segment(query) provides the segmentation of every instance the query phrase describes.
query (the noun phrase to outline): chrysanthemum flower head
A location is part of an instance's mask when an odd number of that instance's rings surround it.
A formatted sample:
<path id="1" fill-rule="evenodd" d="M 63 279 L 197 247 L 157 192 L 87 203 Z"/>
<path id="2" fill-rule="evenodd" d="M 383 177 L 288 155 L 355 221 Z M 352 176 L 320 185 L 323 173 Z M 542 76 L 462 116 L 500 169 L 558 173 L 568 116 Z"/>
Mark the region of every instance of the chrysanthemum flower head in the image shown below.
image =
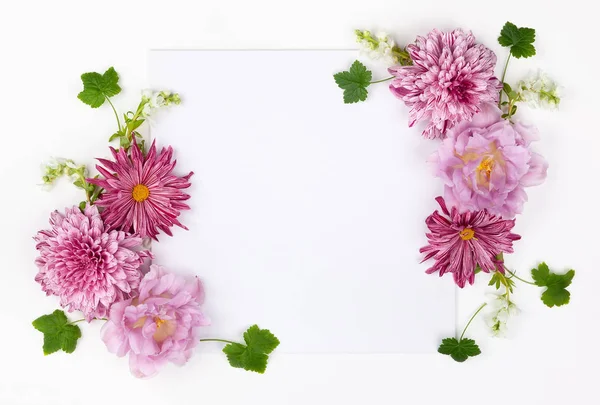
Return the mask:
<path id="1" fill-rule="evenodd" d="M 416 43 L 406 47 L 413 61 L 413 66 L 396 66 L 389 68 L 389 72 L 396 77 L 390 84 L 390 90 L 411 109 L 409 113 L 409 127 L 420 121 L 429 121 L 423 134 L 427 139 L 443 138 L 446 131 L 461 121 L 468 120 L 478 111 L 481 104 L 485 102 L 497 102 L 502 83 L 493 75 L 497 57 L 492 51 L 483 45 L 475 43 L 475 38 L 472 33 L 458 29 L 451 32 L 443 32 L 435 29 L 423 37 L 417 37 Z"/>
<path id="2" fill-rule="evenodd" d="M 40 231 L 35 237 L 40 255 L 36 260 L 39 271 L 35 279 L 47 294 L 59 296 L 61 306 L 67 307 L 69 311 L 80 310 L 88 321 L 96 317 L 105 317 L 112 303 L 129 297 L 138 287 L 141 277 L 140 267 L 149 253 L 139 250 L 143 239 L 118 230 L 107 231 L 96 206 L 88 206 L 83 213 L 76 207 L 66 209 L 64 215 L 56 211 L 51 214 L 51 229 Z"/>
<path id="3" fill-rule="evenodd" d="M 430 232 L 426 234 L 429 244 L 419 250 L 426 255 L 423 261 L 435 259 L 434 265 L 425 272 L 429 274 L 436 272 L 441 276 L 447 273 L 452 273 L 457 286 L 463 288 L 467 282 L 473 284 L 475 277 L 475 270 L 478 265 L 483 272 L 497 271 L 504 272 L 503 262 L 497 257 L 501 253 L 513 253 L 513 241 L 519 240 L 520 236 L 510 232 L 515 225 L 515 220 L 505 220 L 497 216 L 492 215 L 485 210 L 461 213 L 454 207 L 449 211 L 443 198 L 439 196 L 436 200 L 442 209 L 442 213 L 436 211 L 425 220 Z"/>
<path id="4" fill-rule="evenodd" d="M 105 189 L 97 203 L 98 206 L 103 207 L 102 216 L 111 229 L 120 229 L 127 232 L 131 232 L 143 237 L 156 238 L 160 230 L 171 236 L 170 228 L 174 225 L 187 229 L 177 218 L 180 214 L 180 210 L 190 209 L 184 201 L 191 197 L 182 191 L 191 186 L 189 179 L 193 173 L 180 177 L 172 174 L 177 161 L 172 161 L 173 151 L 172 147 L 164 148 L 158 153 L 154 141 L 145 157 L 135 140 L 128 153 L 123 147 L 119 150 L 111 149 L 115 161 L 103 159 L 98 159 L 101 165 L 95 166 L 105 178 L 93 179 L 87 179 L 91 183 L 99 186 Z"/>

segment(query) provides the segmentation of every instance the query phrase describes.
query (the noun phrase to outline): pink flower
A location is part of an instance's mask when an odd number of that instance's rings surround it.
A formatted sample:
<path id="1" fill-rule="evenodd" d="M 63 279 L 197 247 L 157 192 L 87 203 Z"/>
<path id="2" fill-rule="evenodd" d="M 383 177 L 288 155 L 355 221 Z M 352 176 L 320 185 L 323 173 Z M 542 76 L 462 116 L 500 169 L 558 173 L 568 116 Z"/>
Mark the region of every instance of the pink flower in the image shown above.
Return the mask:
<path id="1" fill-rule="evenodd" d="M 149 254 L 144 251 L 136 251 L 141 245 L 142 239 L 121 231 L 107 231 L 96 206 L 88 206 L 83 214 L 78 207 L 66 208 L 64 215 L 56 211 L 51 214 L 50 223 L 53 227 L 49 230 L 41 230 L 34 238 L 37 243 L 36 247 L 40 254 L 36 261 L 39 271 L 35 279 L 47 294 L 60 297 L 60 305 L 71 311 L 81 310 L 89 322 L 95 317 L 105 317 L 112 303 L 129 297 L 138 286 L 141 278 L 140 266 Z"/>
<path id="2" fill-rule="evenodd" d="M 447 136 L 431 159 L 435 166 L 435 174 L 445 182 L 445 198 L 449 205 L 457 208 L 461 212 L 487 209 L 490 213 L 500 215 L 505 218 L 512 218 L 517 214 L 522 212 L 523 205 L 527 198 L 524 188 L 541 184 L 545 179 L 548 166 L 544 158 L 530 150 L 530 143 L 538 138 L 537 129 L 517 123 L 513 124 L 501 117 L 501 112 L 494 104 L 484 104 L 480 113 L 476 114 L 470 122 L 463 121 L 448 132 Z"/>
<path id="3" fill-rule="evenodd" d="M 426 254 L 424 261 L 434 258 L 435 264 L 425 272 L 429 274 L 438 271 L 440 276 L 448 272 L 453 274 L 454 280 L 459 287 L 463 288 L 467 281 L 472 285 L 475 277 L 475 269 L 477 265 L 485 272 L 496 271 L 504 272 L 504 267 L 497 255 L 501 253 L 513 253 L 512 243 L 522 237 L 510 232 L 515 224 L 515 220 L 505 220 L 490 214 L 485 210 L 474 212 L 459 213 L 454 207 L 450 213 L 442 196 L 435 199 L 440 205 L 445 216 L 436 211 L 425 220 L 430 231 L 427 235 L 429 245 L 421 248 L 420 252 Z"/>
<path id="4" fill-rule="evenodd" d="M 189 283 L 183 278 L 170 273 L 160 266 L 152 265 L 149 271 L 141 281 L 138 297 L 128 299 L 114 304 L 111 308 L 108 322 L 102 327 L 102 338 L 110 352 L 120 357 L 129 354 L 130 371 L 137 377 L 150 377 L 156 374 L 161 366 L 169 362 L 183 366 L 191 356 L 194 348 L 199 341 L 199 327 L 208 325 L 209 321 L 200 310 L 204 295 L 202 284 L 198 278 Z"/>
<path id="5" fill-rule="evenodd" d="M 434 29 L 425 37 L 417 37 L 416 44 L 410 45 L 407 48 L 413 62 L 413 66 L 396 66 L 389 68 L 389 72 L 396 77 L 390 84 L 390 90 L 411 109 L 409 115 L 411 128 L 418 121 L 429 120 L 423 134 L 427 139 L 442 138 L 446 131 L 460 121 L 469 120 L 476 113 L 483 102 L 497 102 L 501 85 L 500 81 L 493 75 L 497 57 L 491 50 L 480 44 L 475 44 L 475 38 L 472 33 L 466 33 L 459 29 L 446 33 Z"/>
<path id="6" fill-rule="evenodd" d="M 171 173 L 177 162 L 171 162 L 173 151 L 171 147 L 167 149 L 163 148 L 158 155 L 154 141 L 146 156 L 143 155 L 135 140 L 130 150 L 130 156 L 124 149 L 116 150 L 111 148 L 115 162 L 104 159 L 98 159 L 105 167 L 99 165 L 95 166 L 105 178 L 101 179 L 87 179 L 91 183 L 101 186 L 105 190 L 96 204 L 104 208 L 102 215 L 106 223 L 110 224 L 112 230 L 117 228 L 127 232 L 133 232 L 142 237 L 151 237 L 155 239 L 160 230 L 171 236 L 170 226 L 176 225 L 186 229 L 177 219 L 181 211 L 190 207 L 181 201 L 187 200 L 190 196 L 181 191 L 191 185 L 188 181 L 193 172 L 183 177 L 177 177 Z"/>

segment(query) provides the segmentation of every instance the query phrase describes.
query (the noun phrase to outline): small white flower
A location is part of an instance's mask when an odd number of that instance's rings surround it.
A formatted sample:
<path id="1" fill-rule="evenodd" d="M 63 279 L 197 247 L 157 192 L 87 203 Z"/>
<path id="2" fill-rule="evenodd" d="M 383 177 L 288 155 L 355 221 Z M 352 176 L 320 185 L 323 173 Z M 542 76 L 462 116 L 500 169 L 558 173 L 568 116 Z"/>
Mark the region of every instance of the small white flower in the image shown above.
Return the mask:
<path id="1" fill-rule="evenodd" d="M 147 118 L 152 115 L 153 109 L 149 103 L 146 103 L 143 108 L 141 112 L 141 116 L 144 118 Z"/>
<path id="2" fill-rule="evenodd" d="M 495 337 L 505 337 L 507 332 L 507 323 L 510 317 L 518 314 L 519 310 L 515 304 L 511 301 L 508 298 L 505 294 L 487 294 L 488 298 L 488 307 L 492 310 L 486 317 L 486 321 L 491 333 Z"/>
<path id="3" fill-rule="evenodd" d="M 157 92 L 152 95 L 152 96 L 149 103 L 152 108 L 161 108 L 165 106 L 166 105 L 165 98 L 162 93 L 158 92 Z"/>
<path id="4" fill-rule="evenodd" d="M 521 99 L 533 108 L 557 109 L 560 103 L 561 89 L 544 71 L 539 71 L 535 74 L 531 75 L 518 83 L 518 93 Z"/>
<path id="5" fill-rule="evenodd" d="M 142 92 L 142 100 L 146 101 L 151 99 L 152 96 L 154 92 L 150 89 L 144 89 Z"/>
<path id="6" fill-rule="evenodd" d="M 381 32 L 374 37 L 372 35 L 369 31 L 364 31 L 356 30 L 355 33 L 357 42 L 359 46 L 360 53 L 373 60 L 379 61 L 388 66 L 394 65 L 398 62 L 397 58 L 393 55 L 393 49 L 395 45 L 394 41 L 385 33 Z"/>

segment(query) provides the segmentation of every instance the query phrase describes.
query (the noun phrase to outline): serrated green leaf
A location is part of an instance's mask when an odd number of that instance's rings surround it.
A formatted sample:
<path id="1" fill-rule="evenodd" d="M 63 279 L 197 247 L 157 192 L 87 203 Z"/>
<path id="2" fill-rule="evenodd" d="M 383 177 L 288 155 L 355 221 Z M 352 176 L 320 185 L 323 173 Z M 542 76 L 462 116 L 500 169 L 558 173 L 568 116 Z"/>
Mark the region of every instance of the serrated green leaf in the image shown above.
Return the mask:
<path id="1" fill-rule="evenodd" d="M 244 334 L 244 339 L 247 345 L 257 352 L 262 353 L 269 354 L 281 343 L 269 330 L 265 329 L 261 329 L 256 325 L 252 325 Z"/>
<path id="2" fill-rule="evenodd" d="M 513 56 L 517 58 L 534 56 L 536 52 L 533 42 L 535 41 L 535 29 L 523 27 L 520 28 L 509 22 L 507 22 L 502 29 L 499 37 L 498 38 L 498 42 L 505 47 L 510 47 L 510 51 Z"/>
<path id="3" fill-rule="evenodd" d="M 246 345 L 239 343 L 229 343 L 223 349 L 231 366 L 260 373 L 264 373 L 266 369 L 268 360 L 268 356 L 280 343 L 278 339 L 268 330 L 264 329 L 260 329 L 257 325 L 252 325 L 244 334 L 244 340 Z"/>
<path id="4" fill-rule="evenodd" d="M 231 366 L 238 368 L 244 368 L 244 363 L 242 359 L 242 355 L 246 350 L 246 346 L 238 343 L 231 343 L 226 345 L 223 349 L 223 351 L 226 355 Z"/>
<path id="5" fill-rule="evenodd" d="M 81 77 L 84 87 L 83 91 L 78 94 L 78 98 L 84 103 L 89 105 L 93 108 L 98 108 L 104 103 L 105 99 L 120 93 L 121 89 L 118 84 L 118 75 L 114 68 L 110 67 L 103 75 L 96 72 L 91 72 L 82 74 Z"/>
<path id="6" fill-rule="evenodd" d="M 481 352 L 478 346 L 474 340 L 465 338 L 459 341 L 455 338 L 446 338 L 442 340 L 442 344 L 438 347 L 438 352 L 442 354 L 451 356 L 454 360 L 458 362 L 462 362 L 466 361 L 470 357 L 478 356 Z"/>
<path id="7" fill-rule="evenodd" d="M 570 301 L 570 293 L 566 288 L 571 284 L 575 274 L 574 270 L 570 270 L 564 274 L 558 274 L 551 272 L 547 264 L 543 262 L 538 267 L 531 270 L 531 274 L 535 284 L 541 287 L 547 287 L 545 291 L 542 293 L 541 298 L 545 305 L 549 307 L 567 305 Z"/>
<path id="8" fill-rule="evenodd" d="M 252 371 L 260 373 L 264 373 L 266 369 L 268 360 L 268 355 L 264 353 L 256 352 L 249 347 L 238 343 L 230 343 L 223 348 L 223 352 L 227 355 L 227 358 L 231 366 L 237 368 L 242 368 L 248 371 Z"/>
<path id="9" fill-rule="evenodd" d="M 71 353 L 75 350 L 78 340 L 81 336 L 80 328 L 76 325 L 69 324 L 68 319 L 62 310 L 56 310 L 51 314 L 42 316 L 33 321 L 32 326 L 44 334 L 44 338 L 43 349 L 44 355 L 49 355 L 61 349 L 67 353 Z"/>
<path id="10" fill-rule="evenodd" d="M 367 69 L 367 67 L 357 60 L 351 65 L 351 68 L 347 71 L 340 72 L 334 75 L 334 79 L 338 86 L 339 87 L 344 90 L 344 103 L 354 103 L 366 100 L 368 93 L 367 88 L 370 84 L 372 77 L 372 72 Z"/>

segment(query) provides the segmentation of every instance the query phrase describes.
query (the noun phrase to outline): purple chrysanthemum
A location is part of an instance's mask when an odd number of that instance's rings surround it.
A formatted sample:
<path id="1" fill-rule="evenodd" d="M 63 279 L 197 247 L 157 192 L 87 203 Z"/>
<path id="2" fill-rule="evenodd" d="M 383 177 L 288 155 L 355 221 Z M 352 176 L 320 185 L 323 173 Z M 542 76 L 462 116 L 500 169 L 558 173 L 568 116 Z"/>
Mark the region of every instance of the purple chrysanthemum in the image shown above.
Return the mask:
<path id="1" fill-rule="evenodd" d="M 396 66 L 389 68 L 389 72 L 396 77 L 390 84 L 390 90 L 411 109 L 409 115 L 409 127 L 422 120 L 429 120 L 428 124 L 423 134 L 427 139 L 443 138 L 445 132 L 459 122 L 470 118 L 479 111 L 480 104 L 484 102 L 497 102 L 501 85 L 500 81 L 493 75 L 497 57 L 492 51 L 483 45 L 475 43 L 475 38 L 471 32 L 466 33 L 459 29 L 446 33 L 434 29 L 424 37 L 417 37 L 416 43 L 408 46 L 407 49 L 413 62 L 413 66 Z"/>
<path id="2" fill-rule="evenodd" d="M 36 261 L 39 271 L 35 279 L 47 294 L 60 297 L 60 305 L 71 311 L 80 309 L 88 321 L 96 317 L 104 317 L 113 302 L 125 299 L 138 287 L 142 275 L 140 269 L 144 259 L 150 255 L 145 251 L 137 251 L 142 243 L 142 239 L 121 231 L 107 231 L 96 206 L 88 206 L 83 214 L 78 207 L 66 208 L 64 215 L 56 211 L 51 214 L 50 223 L 53 229 L 40 231 L 34 238 L 37 243 L 36 247 L 40 254 Z"/>
<path id="3" fill-rule="evenodd" d="M 122 148 L 118 151 L 111 149 L 115 162 L 104 159 L 98 159 L 103 166 L 95 166 L 104 177 L 99 179 L 87 179 L 90 183 L 98 185 L 104 189 L 101 198 L 97 201 L 97 205 L 104 208 L 102 216 L 106 223 L 110 225 L 111 229 L 120 229 L 127 232 L 132 232 L 142 237 L 151 237 L 155 239 L 160 230 L 171 236 L 170 226 L 176 225 L 188 229 L 176 219 L 180 214 L 180 210 L 189 209 L 188 205 L 182 202 L 191 197 L 181 190 L 190 187 L 189 179 L 194 172 L 180 178 L 172 173 L 177 161 L 172 161 L 173 151 L 172 147 L 164 148 L 158 154 L 154 141 L 145 157 L 139 147 L 134 141 L 129 154 Z"/>
<path id="4" fill-rule="evenodd" d="M 160 266 L 152 265 L 149 272 L 142 279 L 139 290 L 139 296 L 116 303 L 111 307 L 109 319 L 102 329 L 102 338 L 109 351 L 121 357 L 129 354 L 130 371 L 137 377 L 150 377 L 156 374 L 167 361 L 183 366 L 191 356 L 194 348 L 199 343 L 199 328 L 210 324 L 200 308 L 204 298 L 203 286 L 198 278 L 188 281 L 181 277 L 168 272 Z"/>
<path id="5" fill-rule="evenodd" d="M 472 285 L 474 281 L 476 265 L 480 267 L 483 272 L 498 271 L 504 273 L 504 267 L 501 259 L 497 257 L 500 253 L 513 253 L 512 243 L 516 240 L 520 240 L 520 236 L 510 232 L 515 225 L 515 220 L 505 220 L 490 214 L 485 210 L 461 213 L 454 207 L 450 213 L 442 196 L 435 199 L 440 204 L 442 211 L 445 216 L 436 211 L 425 220 L 430 232 L 426 235 L 430 244 L 419 250 L 426 255 L 423 261 L 433 258 L 436 263 L 425 272 L 429 274 L 438 271 L 440 276 L 448 272 L 453 274 L 454 280 L 459 287 L 463 288 L 467 281 Z"/>

